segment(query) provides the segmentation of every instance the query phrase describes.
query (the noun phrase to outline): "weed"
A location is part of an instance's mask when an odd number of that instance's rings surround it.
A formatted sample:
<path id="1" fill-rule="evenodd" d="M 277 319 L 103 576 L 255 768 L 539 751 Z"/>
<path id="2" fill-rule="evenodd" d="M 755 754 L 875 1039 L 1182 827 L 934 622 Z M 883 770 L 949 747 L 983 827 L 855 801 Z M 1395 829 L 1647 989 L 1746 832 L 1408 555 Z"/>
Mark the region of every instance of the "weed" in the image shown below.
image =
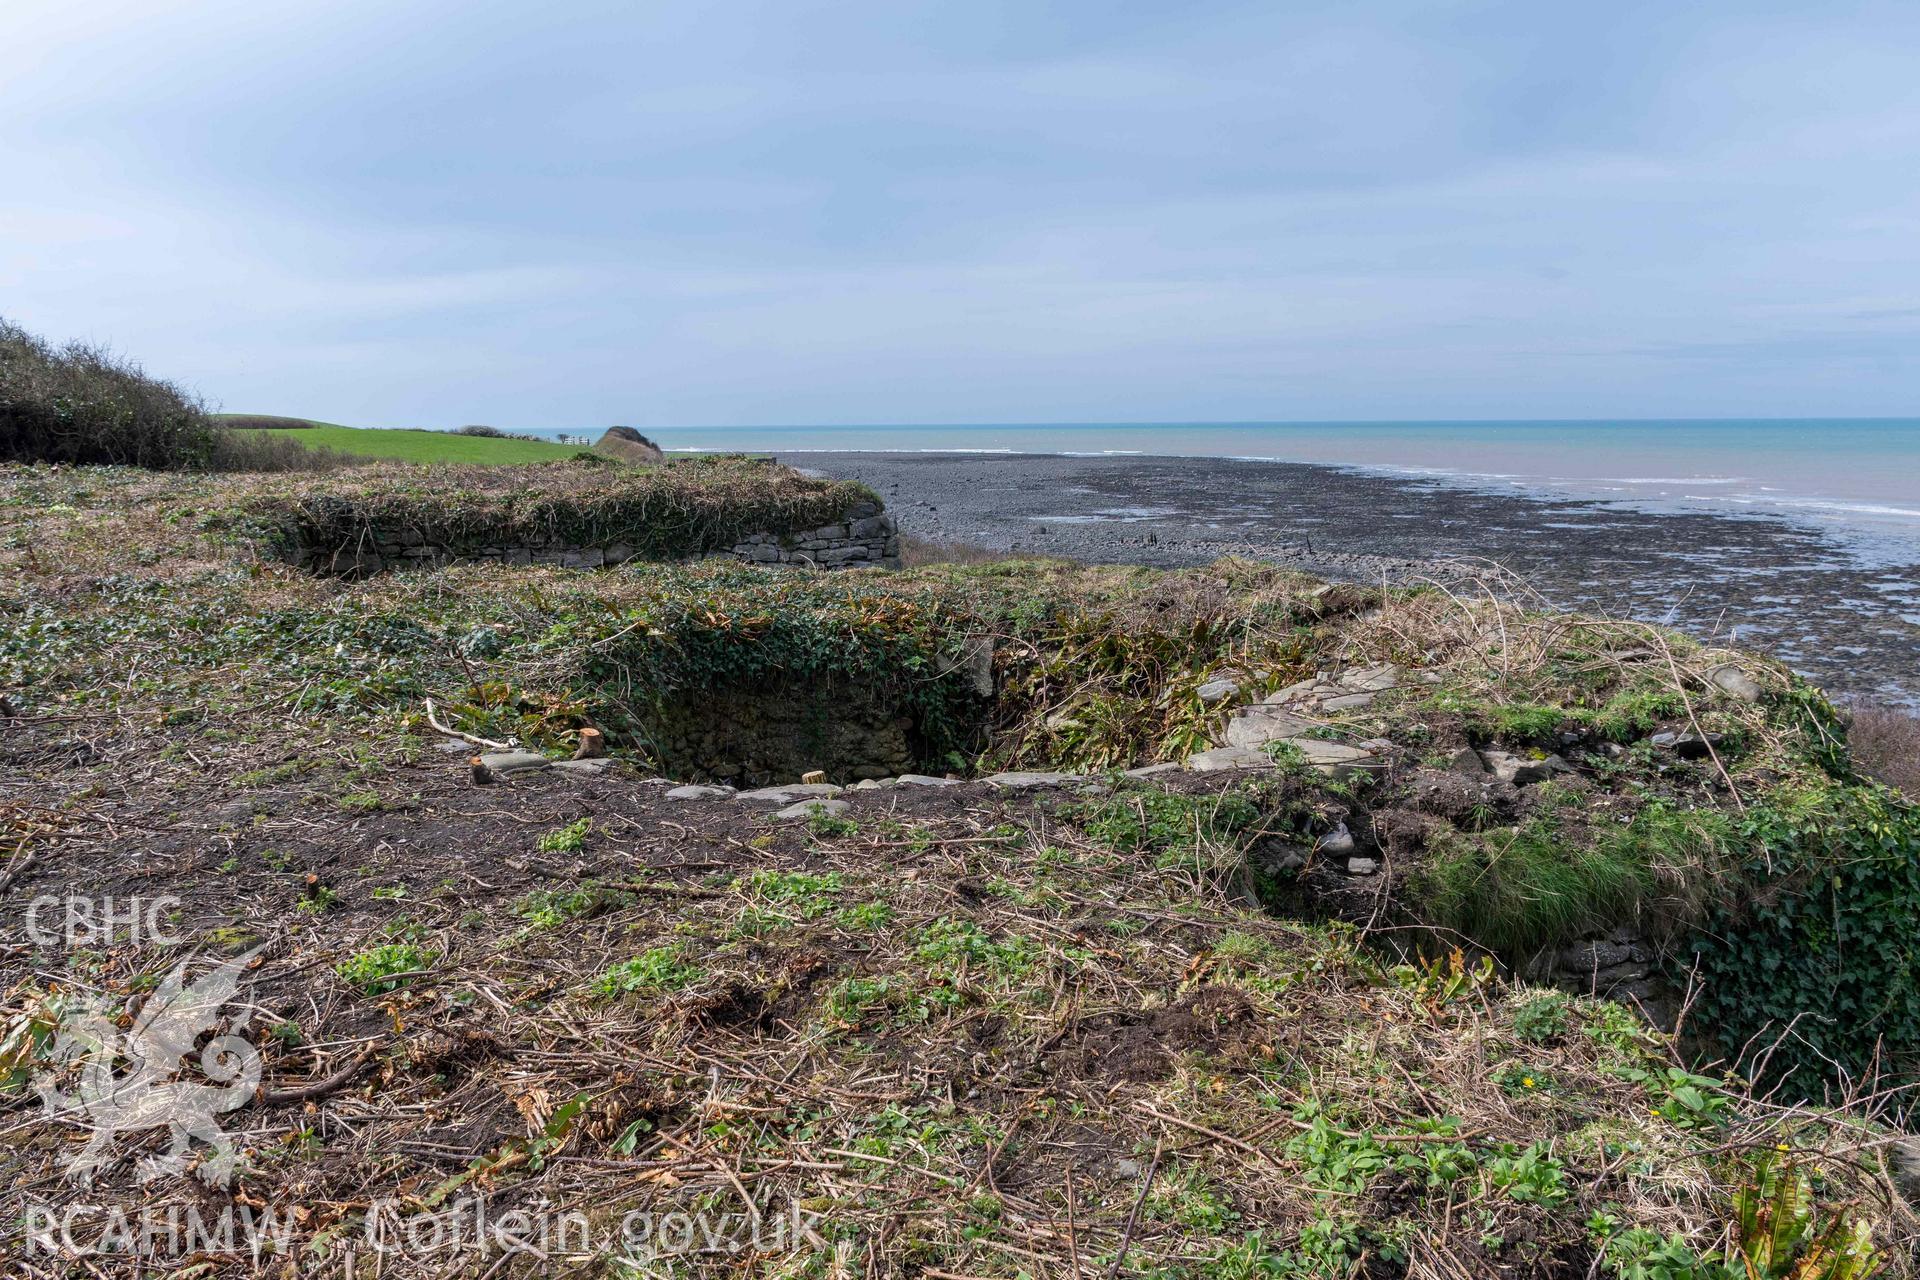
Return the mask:
<path id="1" fill-rule="evenodd" d="M 817 838 L 834 838 L 855 835 L 859 830 L 859 825 L 856 820 L 828 812 L 822 807 L 816 806 L 807 820 L 810 834 Z"/>
<path id="2" fill-rule="evenodd" d="M 664 994 L 683 989 L 704 975 L 697 965 L 686 962 L 680 946 L 671 944 L 650 949 L 637 956 L 610 966 L 592 983 L 591 990 L 600 996 L 610 998 L 628 994 Z"/>
<path id="3" fill-rule="evenodd" d="M 592 818 L 582 817 L 574 822 L 538 837 L 537 848 L 544 853 L 567 853 L 579 851 L 584 845 L 585 839 L 592 829 Z"/>
<path id="4" fill-rule="evenodd" d="M 530 929 L 550 929 L 573 920 L 587 918 L 624 907 L 631 902 L 630 895 L 587 880 L 571 890 L 536 890 L 515 903 L 514 912 L 528 922 Z"/>
<path id="5" fill-rule="evenodd" d="M 937 975 L 953 978 L 962 970 L 987 974 L 1005 981 L 1017 980 L 1027 975 L 1038 960 L 1040 950 L 1032 940 L 1017 936 L 999 942 L 970 920 L 943 916 L 921 932 L 915 950 L 916 957 L 931 966 Z"/>
<path id="6" fill-rule="evenodd" d="M 843 890 L 842 876 L 837 872 L 818 875 L 803 872 L 763 869 L 733 881 L 731 888 L 756 902 L 777 904 L 795 908 L 802 919 L 814 919 L 826 913 Z"/>
<path id="7" fill-rule="evenodd" d="M 435 953 L 409 943 L 388 943 L 363 951 L 338 964 L 335 971 L 344 980 L 369 995 L 385 993 L 407 985 L 413 976 L 431 967 L 436 957 Z"/>
<path id="8" fill-rule="evenodd" d="M 1565 1034 L 1569 1027 L 1569 1000 L 1562 994 L 1555 992 L 1535 996 L 1515 1010 L 1512 1019 L 1513 1030 L 1519 1038 L 1531 1044 L 1542 1045 L 1551 1044 Z"/>
<path id="9" fill-rule="evenodd" d="M 849 930 L 861 932 L 879 932 L 895 918 L 896 912 L 888 903 L 881 901 L 872 901 L 840 909 L 835 916 L 836 923 Z"/>
<path id="10" fill-rule="evenodd" d="M 1545 1206 L 1556 1205 L 1567 1199 L 1571 1192 L 1564 1168 L 1559 1160 L 1543 1151 L 1537 1143 L 1518 1150 L 1509 1148 L 1484 1165 L 1489 1185 L 1517 1201 Z"/>

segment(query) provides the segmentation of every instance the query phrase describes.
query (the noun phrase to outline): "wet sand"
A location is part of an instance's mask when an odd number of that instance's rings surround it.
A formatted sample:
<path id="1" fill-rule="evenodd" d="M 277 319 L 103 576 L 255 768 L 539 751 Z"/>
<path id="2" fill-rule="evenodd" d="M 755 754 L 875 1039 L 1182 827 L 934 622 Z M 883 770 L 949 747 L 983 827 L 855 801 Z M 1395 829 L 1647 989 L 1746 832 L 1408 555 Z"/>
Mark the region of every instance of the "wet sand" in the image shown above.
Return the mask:
<path id="1" fill-rule="evenodd" d="M 1673 624 L 1696 635 L 1775 654 L 1833 693 L 1920 705 L 1920 559 L 1869 558 L 1833 534 L 1771 516 L 1648 512 L 1602 502 L 1482 491 L 1434 481 L 1303 464 L 1208 459 L 796 452 L 779 455 L 784 462 L 866 482 L 882 496 L 908 536 L 1107 563 L 1188 566 L 1236 553 L 1341 579 L 1406 581 L 1419 577 L 1435 561 L 1469 558 L 1491 560 L 1518 574 L 1556 605 Z"/>

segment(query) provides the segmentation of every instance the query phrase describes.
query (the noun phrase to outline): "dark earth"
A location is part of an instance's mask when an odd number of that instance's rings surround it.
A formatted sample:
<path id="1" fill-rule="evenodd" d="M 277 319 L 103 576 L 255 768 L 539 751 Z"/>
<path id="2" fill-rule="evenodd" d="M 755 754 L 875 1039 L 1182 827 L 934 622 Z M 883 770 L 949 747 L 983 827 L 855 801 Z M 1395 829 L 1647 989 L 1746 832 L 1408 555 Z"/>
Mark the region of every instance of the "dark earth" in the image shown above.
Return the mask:
<path id="1" fill-rule="evenodd" d="M 1651 512 L 1600 501 L 1479 491 L 1440 481 L 1392 477 L 1317 465 L 1193 458 L 796 453 L 780 456 L 785 463 L 865 482 L 882 495 L 908 537 L 1102 562 L 1185 567 L 1240 554 L 1344 580 L 1408 582 L 1430 574 L 1438 561 L 1477 560 L 1502 565 L 1557 607 L 1668 623 L 1701 637 L 1772 653 L 1837 696 L 1920 706 L 1920 562 L 1878 563 L 1824 531 L 1775 517 Z"/>

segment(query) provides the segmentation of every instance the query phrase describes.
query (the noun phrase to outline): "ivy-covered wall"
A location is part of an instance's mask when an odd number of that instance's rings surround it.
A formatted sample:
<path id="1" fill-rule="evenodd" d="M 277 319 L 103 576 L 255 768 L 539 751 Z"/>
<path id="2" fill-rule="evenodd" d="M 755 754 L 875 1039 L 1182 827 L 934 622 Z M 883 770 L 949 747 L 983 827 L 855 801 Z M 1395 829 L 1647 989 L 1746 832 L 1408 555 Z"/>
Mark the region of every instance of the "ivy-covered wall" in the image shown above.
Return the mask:
<path id="1" fill-rule="evenodd" d="M 1839 781 L 1773 797 L 1749 808 L 1740 825 L 1748 855 L 1745 890 L 1719 904 L 1675 965 L 1699 985 L 1693 1025 L 1710 1029 L 1719 1049 L 1770 1083 L 1784 1083 L 1788 1096 L 1817 1098 L 1850 1084 L 1920 1075 L 1920 831 L 1920 809 L 1879 785 Z"/>

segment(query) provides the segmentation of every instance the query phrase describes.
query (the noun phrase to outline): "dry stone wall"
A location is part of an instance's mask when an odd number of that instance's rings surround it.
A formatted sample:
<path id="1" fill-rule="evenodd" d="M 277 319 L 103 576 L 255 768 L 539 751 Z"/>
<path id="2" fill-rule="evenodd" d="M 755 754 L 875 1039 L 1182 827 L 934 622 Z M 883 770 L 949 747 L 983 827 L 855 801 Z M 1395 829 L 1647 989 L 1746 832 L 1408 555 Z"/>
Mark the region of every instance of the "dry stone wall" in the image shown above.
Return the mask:
<path id="1" fill-rule="evenodd" d="M 449 544 L 433 541 L 410 529 L 373 529 L 363 543 L 346 548 L 303 547 L 293 550 L 294 562 L 316 574 L 366 576 L 390 570 L 477 561 L 583 569 L 613 568 L 637 557 L 637 549 L 627 544 L 581 545 L 558 541 L 511 544 Z M 873 503 L 861 503 L 850 509 L 844 521 L 810 530 L 756 533 L 731 546 L 706 552 L 706 557 L 734 558 L 753 563 L 841 569 L 900 566 L 900 545 L 896 521 Z"/>

